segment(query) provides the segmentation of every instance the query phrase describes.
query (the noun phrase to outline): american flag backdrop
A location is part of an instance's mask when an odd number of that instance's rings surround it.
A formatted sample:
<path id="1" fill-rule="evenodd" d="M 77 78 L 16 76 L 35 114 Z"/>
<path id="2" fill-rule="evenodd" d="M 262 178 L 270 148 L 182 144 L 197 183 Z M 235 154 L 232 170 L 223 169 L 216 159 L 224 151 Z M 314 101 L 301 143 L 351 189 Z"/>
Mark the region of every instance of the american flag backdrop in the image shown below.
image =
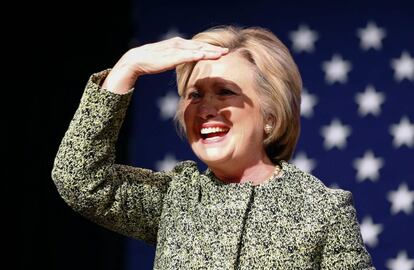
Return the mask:
<path id="1" fill-rule="evenodd" d="M 346 1 L 342 2 L 326 1 L 240 1 L 164 2 L 135 0 L 132 10 L 135 30 L 132 47 L 179 35 L 187 38 L 212 26 L 224 24 L 265 27 L 277 35 L 289 48 L 301 72 L 304 86 L 301 105 L 302 129 L 298 145 L 292 162 L 319 178 L 328 186 L 341 188 L 352 192 L 363 239 L 377 269 L 414 270 L 414 30 L 414 1 Z M 178 100 L 174 71 L 142 77 L 137 83 L 129 114 L 133 122 L 129 145 L 129 157 L 131 164 L 156 170 L 169 170 L 177 161 L 190 159 L 198 161 L 185 141 L 178 137 L 172 120 Z M 129 240 L 127 251 L 127 269 L 152 269 L 155 249 L 138 240 Z M 200 170 L 206 166 L 199 162 Z"/>

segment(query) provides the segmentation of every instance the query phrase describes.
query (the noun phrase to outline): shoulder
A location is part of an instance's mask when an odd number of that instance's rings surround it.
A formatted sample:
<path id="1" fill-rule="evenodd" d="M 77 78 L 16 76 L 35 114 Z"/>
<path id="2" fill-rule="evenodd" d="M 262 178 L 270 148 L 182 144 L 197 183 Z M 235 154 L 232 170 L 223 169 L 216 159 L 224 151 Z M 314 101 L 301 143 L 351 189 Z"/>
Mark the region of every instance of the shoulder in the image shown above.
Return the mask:
<path id="1" fill-rule="evenodd" d="M 191 160 L 185 160 L 177 163 L 174 167 L 171 172 L 175 181 L 186 183 L 192 182 L 197 180 L 198 179 L 200 175 L 200 171 L 199 170 L 196 162 Z"/>
<path id="2" fill-rule="evenodd" d="M 173 173 L 183 175 L 191 175 L 195 173 L 199 173 L 198 167 L 196 162 L 191 160 L 185 160 L 177 163 L 172 170 Z"/>
<path id="3" fill-rule="evenodd" d="M 319 208 L 330 209 L 341 207 L 347 205 L 353 204 L 353 198 L 351 192 L 343 189 L 337 188 L 332 188 L 328 187 L 324 184 L 322 180 L 311 174 L 303 171 L 292 164 L 284 161 L 281 163 L 284 173 L 285 173 L 284 177 L 289 184 L 289 186 L 292 186 L 297 192 L 301 193 L 303 199 L 309 203 L 310 202 Z"/>

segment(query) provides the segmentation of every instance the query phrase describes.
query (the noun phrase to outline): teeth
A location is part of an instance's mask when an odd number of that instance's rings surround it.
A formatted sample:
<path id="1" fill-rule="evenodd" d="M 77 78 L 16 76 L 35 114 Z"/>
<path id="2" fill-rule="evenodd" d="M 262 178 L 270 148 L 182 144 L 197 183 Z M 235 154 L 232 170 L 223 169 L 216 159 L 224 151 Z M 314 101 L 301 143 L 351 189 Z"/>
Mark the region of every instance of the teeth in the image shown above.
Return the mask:
<path id="1" fill-rule="evenodd" d="M 202 128 L 201 130 L 201 134 L 205 135 L 207 134 L 221 132 L 225 132 L 229 130 L 227 128 L 215 127 L 210 127 L 208 128 Z"/>

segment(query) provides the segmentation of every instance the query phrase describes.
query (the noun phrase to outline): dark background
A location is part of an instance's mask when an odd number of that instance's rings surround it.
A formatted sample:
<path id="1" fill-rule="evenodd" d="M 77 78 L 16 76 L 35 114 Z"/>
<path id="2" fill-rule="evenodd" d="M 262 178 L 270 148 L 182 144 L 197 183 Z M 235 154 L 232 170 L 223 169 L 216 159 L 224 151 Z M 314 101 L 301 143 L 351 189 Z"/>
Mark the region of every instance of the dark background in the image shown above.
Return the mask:
<path id="1" fill-rule="evenodd" d="M 20 44 L 15 63 L 18 67 L 11 72 L 18 75 L 12 91 L 19 103 L 15 106 L 7 99 L 2 100 L 16 110 L 10 111 L 20 119 L 8 123 L 10 130 L 18 130 L 16 136 L 12 135 L 19 143 L 13 147 L 6 145 L 7 149 L 13 150 L 11 156 L 17 171 L 11 174 L 9 182 L 17 185 L 17 193 L 10 194 L 19 205 L 18 230 L 18 240 L 13 240 L 18 256 L 19 269 L 124 269 L 124 237 L 95 225 L 71 210 L 59 196 L 50 176 L 54 158 L 61 140 L 78 105 L 85 85 L 91 74 L 113 66 L 119 57 L 128 49 L 132 34 L 131 11 L 131 2 L 127 0 L 109 2 L 90 0 L 85 4 L 70 1 L 51 4 L 34 3 L 19 11 L 19 16 L 27 20 L 22 29 L 15 30 L 20 36 Z M 122 162 L 125 158 L 125 145 L 119 145 L 117 158 Z M 127 117 L 120 136 L 125 136 L 129 125 Z"/>

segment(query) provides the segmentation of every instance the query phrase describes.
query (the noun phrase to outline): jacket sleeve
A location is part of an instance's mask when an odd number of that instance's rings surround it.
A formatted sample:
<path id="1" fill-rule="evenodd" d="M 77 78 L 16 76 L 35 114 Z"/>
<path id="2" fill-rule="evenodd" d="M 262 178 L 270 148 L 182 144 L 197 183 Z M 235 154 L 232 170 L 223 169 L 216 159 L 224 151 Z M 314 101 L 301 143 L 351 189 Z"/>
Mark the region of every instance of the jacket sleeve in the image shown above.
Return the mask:
<path id="1" fill-rule="evenodd" d="M 114 164 L 115 156 L 115 146 L 120 128 L 132 95 L 132 91 L 123 95 L 115 94 L 100 88 L 100 81 L 106 76 L 109 70 L 92 75 L 88 82 L 79 106 L 59 147 L 52 172 L 52 178 L 61 197 L 76 211 L 87 218 L 109 229 L 131 237 L 143 240 L 151 244 L 155 244 L 159 221 L 162 209 L 163 199 L 172 177 L 172 173 L 154 172 L 150 170 L 123 165 Z"/>
<path id="2" fill-rule="evenodd" d="M 331 209 L 333 217 L 329 228 L 328 234 L 322 255 L 321 262 L 321 269 L 353 269 L 357 270 L 364 269 L 374 270 L 371 258 L 364 245 L 356 215 L 356 211 L 354 207 L 352 195 L 349 191 L 337 190 L 334 197 L 336 198 L 333 203 L 334 207 Z"/>

